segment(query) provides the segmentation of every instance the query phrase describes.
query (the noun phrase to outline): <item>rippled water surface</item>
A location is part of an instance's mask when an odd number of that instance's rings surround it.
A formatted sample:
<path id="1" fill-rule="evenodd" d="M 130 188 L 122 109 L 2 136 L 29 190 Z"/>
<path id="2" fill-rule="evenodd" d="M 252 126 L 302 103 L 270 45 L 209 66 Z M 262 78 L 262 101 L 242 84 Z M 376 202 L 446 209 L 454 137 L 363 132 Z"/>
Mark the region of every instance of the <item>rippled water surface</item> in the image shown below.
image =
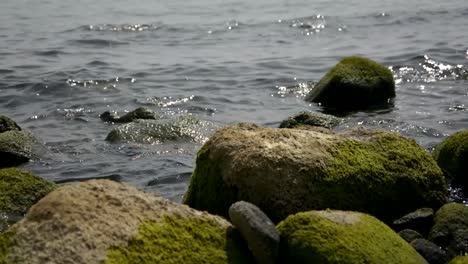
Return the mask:
<path id="1" fill-rule="evenodd" d="M 174 141 L 156 144 L 110 144 L 103 139 L 115 125 L 102 122 L 98 115 L 105 111 L 114 111 L 121 114 L 141 106 L 149 107 L 164 118 L 170 119 L 180 115 L 191 115 L 218 125 L 247 121 L 275 127 L 285 117 L 303 110 L 322 111 L 318 105 L 305 103 L 304 97 L 327 70 L 345 56 L 362 55 L 386 65 L 393 71 L 397 85 L 397 96 L 391 109 L 353 113 L 346 117 L 345 127 L 360 124 L 400 132 L 412 138 L 430 152 L 445 137 L 468 126 L 468 33 L 468 4 L 466 0 L 428 1 L 405 0 L 370 1 L 241 0 L 163 1 L 143 0 L 139 1 L 103 0 L 64 1 L 60 0 L 36 1 L 16 0 L 2 2 L 0 10 L 0 112 L 15 119 L 21 126 L 30 130 L 43 141 L 46 147 L 43 159 L 31 162 L 24 167 L 50 180 L 65 181 L 81 178 L 109 178 L 130 183 L 179 201 L 186 189 L 200 142 Z"/>

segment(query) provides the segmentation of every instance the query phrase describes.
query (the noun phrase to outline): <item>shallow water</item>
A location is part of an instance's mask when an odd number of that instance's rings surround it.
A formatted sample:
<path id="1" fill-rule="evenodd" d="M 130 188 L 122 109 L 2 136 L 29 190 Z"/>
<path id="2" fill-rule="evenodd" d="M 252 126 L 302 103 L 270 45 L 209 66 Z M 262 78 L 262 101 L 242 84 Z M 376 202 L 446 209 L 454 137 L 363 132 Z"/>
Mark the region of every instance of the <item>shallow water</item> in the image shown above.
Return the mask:
<path id="1" fill-rule="evenodd" d="M 0 112 L 15 119 L 21 126 L 30 130 L 45 143 L 44 159 L 31 162 L 24 167 L 50 180 L 67 181 L 72 179 L 108 177 L 133 184 L 179 202 L 186 189 L 200 142 L 181 141 L 156 144 L 110 144 L 103 140 L 114 125 L 100 121 L 99 114 L 105 111 L 126 112 L 145 105 L 166 118 L 187 114 L 222 125 L 242 121 L 254 122 L 276 127 L 282 119 L 303 110 L 323 111 L 319 106 L 305 102 L 304 97 L 327 70 L 345 56 L 364 55 L 387 66 L 394 72 L 398 94 L 391 109 L 351 113 L 341 128 L 360 124 L 400 132 L 414 139 L 429 152 L 445 137 L 468 126 L 468 36 L 465 29 L 468 24 L 468 5 L 465 0 L 429 1 L 346 1 L 264 0 L 256 1 L 238 0 L 234 1 L 204 0 L 193 3 L 185 1 L 74 1 L 37 1 L 18 0 L 3 2 L 0 11 Z"/>

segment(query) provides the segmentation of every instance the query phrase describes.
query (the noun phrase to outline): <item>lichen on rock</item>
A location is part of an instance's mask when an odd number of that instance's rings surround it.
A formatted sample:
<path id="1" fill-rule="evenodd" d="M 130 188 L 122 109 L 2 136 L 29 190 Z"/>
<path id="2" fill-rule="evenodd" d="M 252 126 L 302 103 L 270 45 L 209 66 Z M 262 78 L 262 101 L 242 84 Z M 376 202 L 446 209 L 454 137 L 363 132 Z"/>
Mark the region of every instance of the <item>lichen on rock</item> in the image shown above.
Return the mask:
<path id="1" fill-rule="evenodd" d="M 328 210 L 324 211 L 311 211 L 299 213 L 290 216 L 277 225 L 278 230 L 281 236 L 280 257 L 280 263 L 346 263 L 350 264 L 357 263 L 416 263 L 427 263 L 411 246 L 387 226 L 372 216 L 355 212 Z"/>

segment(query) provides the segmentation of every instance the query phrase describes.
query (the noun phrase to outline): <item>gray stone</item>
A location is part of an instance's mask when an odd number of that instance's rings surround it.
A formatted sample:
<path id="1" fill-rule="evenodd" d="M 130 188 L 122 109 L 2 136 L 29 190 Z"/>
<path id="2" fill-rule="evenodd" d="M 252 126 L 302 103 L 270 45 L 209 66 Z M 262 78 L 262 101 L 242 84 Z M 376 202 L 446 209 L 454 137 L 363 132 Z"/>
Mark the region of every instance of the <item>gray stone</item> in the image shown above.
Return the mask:
<path id="1" fill-rule="evenodd" d="M 399 219 L 398 219 L 393 222 L 393 229 L 399 231 L 405 229 L 412 229 L 417 231 L 424 236 L 428 234 L 433 224 L 434 212 L 432 208 L 421 208 L 417 210 L 406 215 Z"/>
<path id="2" fill-rule="evenodd" d="M 275 264 L 278 255 L 280 236 L 273 223 L 266 214 L 261 211 L 258 207 L 253 204 L 244 201 L 240 201 L 233 204 L 229 209 L 229 215 L 233 224 L 240 232 L 246 241 L 258 264 Z"/>
<path id="3" fill-rule="evenodd" d="M 410 229 L 404 229 L 397 233 L 403 238 L 403 239 L 409 243 L 410 243 L 414 240 L 419 238 L 423 238 L 423 236 L 418 232 L 414 230 Z"/>
<path id="4" fill-rule="evenodd" d="M 443 264 L 448 263 L 449 259 L 445 251 L 444 251 L 439 247 L 435 244 L 425 239 L 421 239 L 419 238 L 412 241 L 411 244 L 416 250 L 422 256 L 427 260 L 429 264 Z"/>

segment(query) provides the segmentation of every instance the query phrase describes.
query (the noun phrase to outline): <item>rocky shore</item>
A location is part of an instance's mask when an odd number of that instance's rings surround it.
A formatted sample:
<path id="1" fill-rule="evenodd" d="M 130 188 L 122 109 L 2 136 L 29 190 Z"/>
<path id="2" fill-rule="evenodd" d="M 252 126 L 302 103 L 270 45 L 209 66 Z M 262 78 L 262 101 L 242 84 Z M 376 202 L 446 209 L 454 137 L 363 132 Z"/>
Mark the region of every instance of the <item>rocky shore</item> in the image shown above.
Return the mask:
<path id="1" fill-rule="evenodd" d="M 302 112 L 285 120 L 279 128 L 263 127 L 257 124 L 241 123 L 222 127 L 212 134 L 198 152 L 194 171 L 182 204 L 175 203 L 125 184 L 107 180 L 92 180 L 75 183 L 55 184 L 15 167 L 37 155 L 35 147 L 38 141 L 9 118 L 0 114 L 0 263 L 272 263 L 448 263 L 453 264 L 468 263 L 468 206 L 447 201 L 447 180 L 468 192 L 468 130 L 461 131 L 447 138 L 437 147 L 432 157 L 414 141 L 396 133 L 359 127 L 337 131 L 333 129 L 342 119 L 327 114 Z M 365 58 L 349 57 L 330 70 L 306 99 L 323 105 L 328 113 L 362 110 L 388 103 L 395 95 L 394 84 L 387 68 Z M 196 129 L 202 121 L 191 117 L 160 121 L 150 110 L 138 109 L 134 112 L 121 117 L 108 113 L 102 115 L 104 122 L 125 123 L 110 131 L 108 139 L 111 143 L 120 141 L 143 142 L 186 139 L 202 142 L 205 134 Z M 356 96 L 352 104 L 344 104 L 340 96 Z"/>

